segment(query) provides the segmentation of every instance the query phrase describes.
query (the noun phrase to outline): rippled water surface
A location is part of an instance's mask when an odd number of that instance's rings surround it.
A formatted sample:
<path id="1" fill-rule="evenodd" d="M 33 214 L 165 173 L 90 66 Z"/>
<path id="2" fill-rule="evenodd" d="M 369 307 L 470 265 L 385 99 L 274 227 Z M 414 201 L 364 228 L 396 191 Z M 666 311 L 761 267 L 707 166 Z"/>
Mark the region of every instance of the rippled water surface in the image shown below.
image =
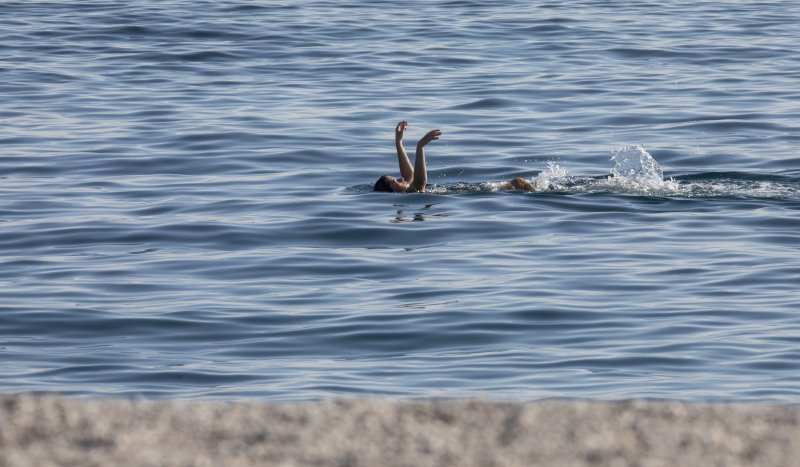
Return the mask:
<path id="1" fill-rule="evenodd" d="M 546 397 L 661 398 L 800 402 L 800 13 L 795 2 L 575 1 L 152 1 L 0 2 L 0 391 L 54 391 L 80 395 L 226 398 L 252 396 L 276 401 L 363 394 L 423 397 L 478 396 L 527 400 Z M 393 139 L 398 120 L 409 119 L 408 148 L 431 127 L 446 133 L 427 147 L 430 192 L 421 194 L 371 193 L 371 186 L 381 173 L 398 175 Z M 514 177 L 531 178 L 541 192 L 504 192 L 496 183 Z"/>

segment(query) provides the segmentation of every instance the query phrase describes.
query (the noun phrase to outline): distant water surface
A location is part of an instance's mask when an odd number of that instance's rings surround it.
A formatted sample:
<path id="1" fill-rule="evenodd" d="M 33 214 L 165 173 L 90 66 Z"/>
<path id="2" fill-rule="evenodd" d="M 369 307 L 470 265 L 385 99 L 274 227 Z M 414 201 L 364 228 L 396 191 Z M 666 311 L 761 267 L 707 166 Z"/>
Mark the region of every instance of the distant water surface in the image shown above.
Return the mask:
<path id="1" fill-rule="evenodd" d="M 138 1 L 5 1 L 0 10 L 0 392 L 49 391 L 78 395 L 299 400 L 368 394 L 413 397 L 477 396 L 525 400 L 552 397 L 615 399 L 639 397 L 703 400 L 800 402 L 800 9 L 795 2 L 505 1 Z M 430 193 L 401 195 L 370 192 L 379 174 L 398 174 L 392 129 L 399 119 L 409 119 L 408 149 L 429 129 L 441 128 L 446 135 L 427 146 Z M 500 191 L 497 183 L 514 177 L 531 178 L 543 191 L 531 193 Z"/>

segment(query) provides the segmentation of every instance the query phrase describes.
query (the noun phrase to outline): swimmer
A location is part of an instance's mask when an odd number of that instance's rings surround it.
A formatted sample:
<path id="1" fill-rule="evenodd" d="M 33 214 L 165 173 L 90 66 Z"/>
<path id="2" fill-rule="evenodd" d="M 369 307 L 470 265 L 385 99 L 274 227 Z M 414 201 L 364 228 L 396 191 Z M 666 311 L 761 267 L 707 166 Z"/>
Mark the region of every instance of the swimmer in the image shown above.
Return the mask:
<path id="1" fill-rule="evenodd" d="M 416 147 L 415 167 L 412 167 L 402 141 L 404 133 L 408 127 L 408 121 L 404 120 L 398 123 L 395 130 L 395 141 L 401 178 L 384 175 L 379 178 L 374 186 L 373 191 L 403 193 L 424 192 L 427 181 L 427 174 L 424 147 L 433 140 L 437 140 L 444 133 L 438 129 L 432 130 L 420 139 Z M 500 185 L 498 189 L 509 190 L 519 190 L 536 191 L 530 181 L 518 177 Z"/>
<path id="2" fill-rule="evenodd" d="M 396 178 L 389 175 L 382 175 L 374 185 L 373 191 L 388 192 L 424 192 L 427 181 L 427 172 L 426 168 L 424 147 L 432 141 L 438 139 L 443 134 L 441 130 L 437 129 L 429 132 L 417 142 L 416 152 L 415 167 L 412 167 L 402 141 L 405 130 L 408 128 L 408 122 L 405 119 L 397 124 L 395 131 L 395 141 L 401 178 Z"/>

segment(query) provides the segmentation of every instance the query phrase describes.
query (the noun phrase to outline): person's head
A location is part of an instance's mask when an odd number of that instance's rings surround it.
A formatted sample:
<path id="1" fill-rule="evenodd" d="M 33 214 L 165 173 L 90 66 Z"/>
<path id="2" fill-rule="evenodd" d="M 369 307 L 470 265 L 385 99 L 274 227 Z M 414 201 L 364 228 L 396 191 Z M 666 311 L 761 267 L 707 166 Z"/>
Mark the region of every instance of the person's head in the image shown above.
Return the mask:
<path id="1" fill-rule="evenodd" d="M 388 175 L 382 175 L 376 182 L 373 188 L 373 191 L 380 192 L 394 192 L 391 183 L 395 181 L 395 177 Z"/>

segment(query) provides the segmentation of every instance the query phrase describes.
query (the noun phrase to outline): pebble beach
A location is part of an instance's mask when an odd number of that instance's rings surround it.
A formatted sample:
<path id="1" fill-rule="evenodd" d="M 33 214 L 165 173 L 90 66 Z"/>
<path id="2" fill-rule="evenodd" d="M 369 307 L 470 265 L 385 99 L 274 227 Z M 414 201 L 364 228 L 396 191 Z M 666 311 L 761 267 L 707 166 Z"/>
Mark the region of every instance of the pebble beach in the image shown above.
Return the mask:
<path id="1" fill-rule="evenodd" d="M 512 403 L 483 400 L 450 400 L 348 399 L 289 404 L 245 402 L 147 401 L 64 398 L 56 396 L 8 395 L 0 399 L 0 467 L 75 465 L 80 466 L 245 466 L 268 465 L 291 466 L 510 466 L 796 466 L 800 457 L 800 410 L 794 406 L 774 405 L 704 404 L 662 401 L 603 402 L 554 400 L 525 403 Z"/>

